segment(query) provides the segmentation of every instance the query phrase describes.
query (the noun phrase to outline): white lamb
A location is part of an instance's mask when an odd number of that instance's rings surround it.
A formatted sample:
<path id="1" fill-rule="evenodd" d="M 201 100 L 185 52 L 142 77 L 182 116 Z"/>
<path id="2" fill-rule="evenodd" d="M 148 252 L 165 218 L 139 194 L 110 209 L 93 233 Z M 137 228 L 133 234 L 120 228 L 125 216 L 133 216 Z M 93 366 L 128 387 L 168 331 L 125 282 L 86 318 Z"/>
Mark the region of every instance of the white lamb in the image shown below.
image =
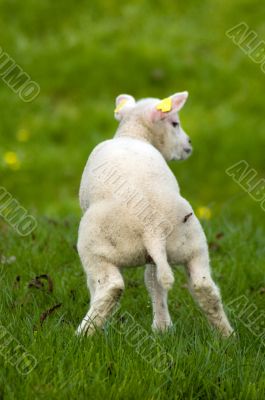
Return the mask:
<path id="1" fill-rule="evenodd" d="M 163 100 L 149 98 L 136 102 L 132 96 L 122 94 L 116 98 L 115 118 L 121 122 L 113 139 L 105 141 L 96 147 L 89 158 L 82 177 L 80 192 L 80 203 L 84 213 L 79 228 L 78 251 L 87 276 L 87 281 L 90 292 L 90 308 L 76 332 L 90 335 L 98 328 L 102 327 L 124 290 L 124 281 L 122 275 L 122 269 L 146 264 L 145 282 L 151 297 L 153 306 L 153 329 L 163 331 L 169 328 L 172 324 L 167 304 L 167 294 L 174 281 L 171 265 L 182 264 L 186 267 L 191 293 L 210 321 L 225 337 L 231 335 L 233 331 L 224 312 L 219 291 L 211 276 L 207 243 L 203 230 L 190 205 L 180 194 L 178 183 L 165 161 L 186 159 L 192 152 L 191 141 L 180 125 L 178 112 L 183 106 L 188 96 L 188 92 L 181 92 Z"/>

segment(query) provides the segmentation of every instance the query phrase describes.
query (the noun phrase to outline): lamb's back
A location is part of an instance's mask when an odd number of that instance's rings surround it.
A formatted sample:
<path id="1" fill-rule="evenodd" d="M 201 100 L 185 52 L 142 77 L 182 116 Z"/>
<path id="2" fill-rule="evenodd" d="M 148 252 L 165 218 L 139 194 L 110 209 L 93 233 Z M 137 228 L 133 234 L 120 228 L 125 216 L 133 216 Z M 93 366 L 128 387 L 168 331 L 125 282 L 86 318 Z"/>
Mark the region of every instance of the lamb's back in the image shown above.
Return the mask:
<path id="1" fill-rule="evenodd" d="M 175 178 L 161 154 L 151 145 L 141 140 L 130 138 L 121 137 L 103 142 L 96 147 L 92 152 L 89 158 L 83 173 L 80 189 L 80 201 L 82 209 L 85 211 L 89 205 L 96 201 L 108 200 L 123 201 L 124 193 L 132 197 L 134 192 L 136 197 L 140 198 L 142 196 L 145 200 L 150 202 L 155 206 L 160 207 L 160 203 L 168 203 L 168 207 L 179 192 L 179 188 Z"/>

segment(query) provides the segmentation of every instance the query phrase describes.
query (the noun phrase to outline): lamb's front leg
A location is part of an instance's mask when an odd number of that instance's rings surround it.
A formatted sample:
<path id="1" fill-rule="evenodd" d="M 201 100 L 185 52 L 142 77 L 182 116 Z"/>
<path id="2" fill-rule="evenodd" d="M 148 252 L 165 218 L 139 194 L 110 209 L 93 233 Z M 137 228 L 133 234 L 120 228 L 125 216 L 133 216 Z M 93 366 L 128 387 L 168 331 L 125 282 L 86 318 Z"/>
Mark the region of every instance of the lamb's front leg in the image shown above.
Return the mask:
<path id="1" fill-rule="evenodd" d="M 167 290 L 162 287 L 158 282 L 157 279 L 156 266 L 152 264 L 147 264 L 145 272 L 145 283 L 149 293 L 152 301 L 153 313 L 153 322 L 152 326 L 153 330 L 158 331 L 164 331 L 173 325 L 172 324 L 170 316 L 168 309 L 167 298 Z"/>
<path id="2" fill-rule="evenodd" d="M 230 324 L 224 311 L 219 290 L 213 281 L 210 272 L 208 254 L 205 250 L 205 253 L 195 257 L 188 263 L 189 284 L 190 290 L 193 296 L 206 315 L 210 323 L 218 329 L 223 336 L 229 336 L 233 333 L 233 329 Z"/>

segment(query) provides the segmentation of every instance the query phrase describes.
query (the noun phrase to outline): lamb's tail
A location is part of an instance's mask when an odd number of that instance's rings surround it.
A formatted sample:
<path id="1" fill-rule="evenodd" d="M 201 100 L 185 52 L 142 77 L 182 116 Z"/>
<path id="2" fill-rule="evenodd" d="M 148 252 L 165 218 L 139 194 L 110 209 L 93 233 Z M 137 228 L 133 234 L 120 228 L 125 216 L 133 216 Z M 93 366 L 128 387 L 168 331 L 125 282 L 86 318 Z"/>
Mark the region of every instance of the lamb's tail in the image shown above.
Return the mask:
<path id="1" fill-rule="evenodd" d="M 152 259 L 156 266 L 157 279 L 159 283 L 165 290 L 169 290 L 173 286 L 174 280 L 174 276 L 171 268 L 167 260 L 166 250 L 164 241 L 158 239 L 152 238 L 148 238 L 145 242 L 145 246 L 147 251 L 149 255 Z"/>

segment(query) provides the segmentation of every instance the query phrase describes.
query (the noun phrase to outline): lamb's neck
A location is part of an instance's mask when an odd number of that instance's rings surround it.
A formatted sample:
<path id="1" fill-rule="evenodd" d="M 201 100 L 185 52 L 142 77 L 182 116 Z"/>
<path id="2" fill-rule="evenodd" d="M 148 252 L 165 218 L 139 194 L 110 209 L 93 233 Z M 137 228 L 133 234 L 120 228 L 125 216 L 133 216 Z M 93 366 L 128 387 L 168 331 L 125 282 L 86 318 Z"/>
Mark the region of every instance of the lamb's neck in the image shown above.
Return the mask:
<path id="1" fill-rule="evenodd" d="M 148 127 L 143 125 L 142 123 L 134 121 L 126 121 L 123 123 L 121 123 L 115 135 L 115 137 L 129 137 L 137 139 L 142 140 L 151 144 L 153 144 L 152 135 L 152 133 Z"/>

